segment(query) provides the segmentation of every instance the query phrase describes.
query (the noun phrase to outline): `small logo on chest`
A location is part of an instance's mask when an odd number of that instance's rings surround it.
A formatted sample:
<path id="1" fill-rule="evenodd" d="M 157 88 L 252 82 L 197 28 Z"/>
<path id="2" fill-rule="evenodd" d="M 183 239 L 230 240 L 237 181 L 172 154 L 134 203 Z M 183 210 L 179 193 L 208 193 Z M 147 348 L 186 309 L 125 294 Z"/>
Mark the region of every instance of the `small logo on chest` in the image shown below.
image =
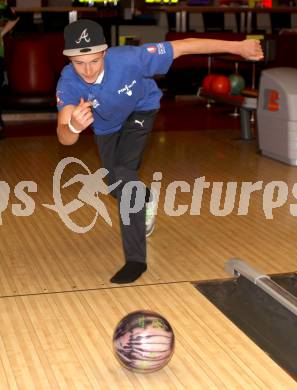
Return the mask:
<path id="1" fill-rule="evenodd" d="M 135 84 L 136 84 L 136 80 L 134 80 L 128 85 L 129 84 L 125 84 L 125 86 L 117 91 L 119 95 L 123 93 L 125 93 L 129 96 L 132 96 L 133 92 L 132 89 Z"/>

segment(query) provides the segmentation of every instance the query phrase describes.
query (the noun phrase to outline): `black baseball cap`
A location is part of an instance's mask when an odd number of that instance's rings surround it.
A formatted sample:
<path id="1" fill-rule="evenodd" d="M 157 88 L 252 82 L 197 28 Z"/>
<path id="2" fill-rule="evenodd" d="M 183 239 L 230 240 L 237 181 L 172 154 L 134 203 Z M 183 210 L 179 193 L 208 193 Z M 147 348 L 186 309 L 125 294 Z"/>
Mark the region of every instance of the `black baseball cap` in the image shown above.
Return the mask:
<path id="1" fill-rule="evenodd" d="M 63 54 L 67 56 L 73 56 L 91 54 L 99 52 L 106 50 L 108 46 L 107 46 L 101 25 L 91 20 L 81 19 L 66 26 L 64 30 L 64 37 L 65 45 L 64 49 Z"/>

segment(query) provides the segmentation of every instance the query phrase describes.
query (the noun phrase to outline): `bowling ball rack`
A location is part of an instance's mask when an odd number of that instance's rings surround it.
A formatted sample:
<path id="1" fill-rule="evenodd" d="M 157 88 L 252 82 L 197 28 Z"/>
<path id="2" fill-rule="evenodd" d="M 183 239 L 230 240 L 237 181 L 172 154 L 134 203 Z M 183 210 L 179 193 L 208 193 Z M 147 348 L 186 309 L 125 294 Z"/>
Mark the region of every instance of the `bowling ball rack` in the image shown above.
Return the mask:
<path id="1" fill-rule="evenodd" d="M 227 104 L 235 107 L 239 109 L 240 117 L 240 138 L 243 140 L 251 140 L 254 138 L 253 133 L 251 119 L 251 115 L 256 111 L 257 107 L 257 97 L 253 97 L 238 95 L 236 96 L 228 94 L 213 94 L 207 91 L 203 88 L 199 88 L 197 95 L 198 96 L 205 99 L 209 102 L 211 101 L 216 102 Z M 209 108 L 212 106 L 208 103 L 207 106 Z"/>

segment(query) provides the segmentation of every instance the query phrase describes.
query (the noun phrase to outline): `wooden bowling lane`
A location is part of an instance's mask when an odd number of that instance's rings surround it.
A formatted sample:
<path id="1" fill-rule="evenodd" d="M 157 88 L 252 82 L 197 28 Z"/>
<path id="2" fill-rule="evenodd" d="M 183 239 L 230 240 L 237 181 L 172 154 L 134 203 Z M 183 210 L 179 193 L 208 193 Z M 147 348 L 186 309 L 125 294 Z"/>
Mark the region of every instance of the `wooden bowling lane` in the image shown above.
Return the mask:
<path id="1" fill-rule="evenodd" d="M 1 389 L 148 389 L 282 389 L 296 389 L 296 382 L 279 367 L 261 350 L 227 319 L 189 283 L 176 283 L 165 285 L 138 286 L 91 291 L 23 296 L 0 299 L 1 324 L 0 331 L 0 385 Z M 164 315 L 174 329 L 176 340 L 175 352 L 169 364 L 160 371 L 150 374 L 135 374 L 121 367 L 113 354 L 112 345 L 112 334 L 119 320 L 128 313 L 141 308 L 156 311 Z"/>
<path id="2" fill-rule="evenodd" d="M 183 180 L 192 185 L 196 178 L 203 176 L 210 182 L 283 180 L 291 187 L 295 183 L 296 169 L 259 156 L 255 142 L 246 143 L 237 140 L 238 131 L 153 132 L 144 161 L 141 178 L 150 183 L 153 172 L 163 171 L 161 198 L 156 230 L 148 242 L 149 269 L 134 286 L 119 288 L 109 283 L 109 278 L 123 263 L 115 201 L 104 198 L 114 224 L 111 228 L 99 218 L 93 230 L 85 234 L 72 233 L 55 212 L 43 207 L 44 203 L 53 204 L 52 175 L 61 158 L 71 156 L 81 159 L 93 173 L 98 167 L 98 159 L 92 136 L 82 137 L 80 143 L 71 147 L 61 147 L 55 137 L 9 138 L 0 143 L 0 153 L 3 162 L 0 167 L 0 180 L 8 182 L 11 191 L 8 208 L 1 212 L 0 279 L 0 389 L 156 389 L 296 389 L 296 383 L 263 352 L 190 285 L 189 281 L 225 278 L 224 263 L 230 257 L 241 258 L 267 273 L 296 271 L 296 238 L 295 219 L 288 211 L 288 204 L 275 210 L 273 221 L 264 218 L 261 193 L 253 194 L 248 215 L 240 217 L 233 213 L 225 217 L 214 217 L 209 210 L 211 191 L 205 191 L 200 215 L 192 216 L 187 213 L 179 217 L 169 217 L 162 206 L 168 184 L 174 180 Z M 176 336 L 176 351 L 169 365 L 161 371 L 148 376 L 131 373 L 121 367 L 113 356 L 111 338 L 117 322 L 126 314 L 139 309 L 154 310 L 164 315 L 174 328 Z M 26 217 L 16 217 L 12 211 L 12 205 L 20 202 L 13 193 L 15 186 L 22 180 L 32 180 L 38 184 L 37 192 L 31 194 L 36 206 L 33 215 Z M 89 224 L 95 214 L 91 207 L 85 206 L 75 213 L 74 220 L 80 224 Z M 75 199 L 80 188 L 79 183 L 62 192 L 65 203 Z M 77 173 L 85 173 L 81 167 L 71 164 L 65 172 L 63 183 Z M 190 194 L 178 192 L 177 199 L 178 204 L 190 204 Z"/>
<path id="3" fill-rule="evenodd" d="M 226 217 L 216 217 L 210 211 L 211 190 L 207 188 L 204 192 L 200 215 L 190 216 L 188 212 L 178 217 L 169 217 L 164 210 L 164 200 L 167 186 L 174 180 L 184 180 L 192 189 L 195 179 L 204 176 L 208 182 L 248 181 L 269 183 L 273 180 L 284 181 L 291 192 L 296 176 L 296 169 L 258 155 L 256 142 L 242 142 L 237 139 L 239 133 L 232 131 L 213 131 L 153 133 L 148 148 L 141 173 L 143 180 L 150 184 L 154 172 L 161 171 L 163 175 L 156 230 L 148 241 L 148 255 L 149 269 L 136 284 L 145 284 L 225 278 L 224 264 L 227 259 L 234 257 L 241 258 L 266 273 L 292 272 L 296 270 L 296 221 L 289 211 L 289 200 L 293 205 L 296 201 L 290 196 L 286 204 L 274 210 L 274 220 L 266 219 L 263 210 L 263 192 L 252 194 L 248 215 L 238 217 L 236 210 Z M 112 229 L 99 217 L 94 227 L 86 234 L 75 234 L 65 225 L 57 213 L 44 207 L 43 204 L 53 204 L 53 174 L 58 164 L 63 158 L 71 156 L 81 159 L 93 173 L 98 167 L 99 162 L 92 136 L 84 136 L 77 145 L 66 147 L 59 145 L 55 137 L 41 137 L 9 138 L 0 143 L 0 152 L 3 163 L 0 167 L 1 181 L 6 181 L 10 187 L 9 207 L 1 212 L 2 222 L 0 226 L 1 241 L 0 296 L 7 296 L 23 294 L 101 288 L 111 286 L 109 279 L 124 263 L 119 233 L 117 209 L 113 199 L 103 198 L 113 222 Z M 13 215 L 12 204 L 21 204 L 14 194 L 15 185 L 24 180 L 34 181 L 37 185 L 37 192 L 30 194 L 35 204 L 34 213 L 26 218 Z M 73 214 L 74 221 L 81 225 L 88 225 L 94 217 L 94 209 L 86 204 Z M 67 203 L 76 198 L 81 187 L 78 182 L 63 191 L 63 202 Z M 87 173 L 78 164 L 70 164 L 62 177 L 62 184 L 77 173 Z M 191 205 L 191 194 L 177 191 L 177 204 Z"/>

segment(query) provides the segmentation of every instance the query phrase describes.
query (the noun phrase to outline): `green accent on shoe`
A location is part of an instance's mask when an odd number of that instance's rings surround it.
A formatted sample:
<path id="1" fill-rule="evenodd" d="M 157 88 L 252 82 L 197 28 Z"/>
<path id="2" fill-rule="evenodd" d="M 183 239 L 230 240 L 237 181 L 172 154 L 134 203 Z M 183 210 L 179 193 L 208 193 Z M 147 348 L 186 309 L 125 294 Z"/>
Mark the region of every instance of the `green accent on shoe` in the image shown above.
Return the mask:
<path id="1" fill-rule="evenodd" d="M 146 203 L 146 212 L 145 216 L 146 232 L 146 237 L 150 236 L 154 230 L 156 218 L 156 213 L 158 204 L 157 201 L 158 201 L 157 196 L 156 196 L 154 191 L 151 191 L 151 195 L 152 199 L 151 201 Z"/>

